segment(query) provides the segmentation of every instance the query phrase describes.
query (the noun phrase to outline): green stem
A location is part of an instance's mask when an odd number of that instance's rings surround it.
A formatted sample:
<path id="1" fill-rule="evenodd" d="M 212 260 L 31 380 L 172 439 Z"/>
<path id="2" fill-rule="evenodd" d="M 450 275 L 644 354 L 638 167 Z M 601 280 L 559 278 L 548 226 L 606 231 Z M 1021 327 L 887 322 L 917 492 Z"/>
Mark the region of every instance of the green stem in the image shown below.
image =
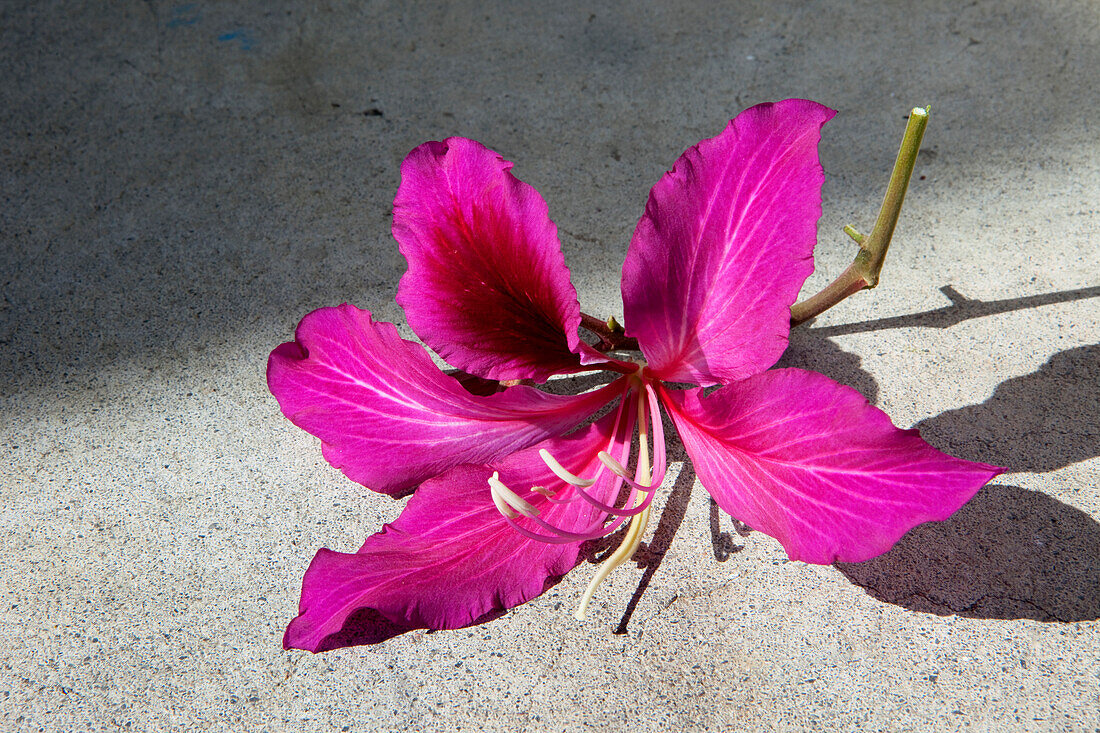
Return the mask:
<path id="1" fill-rule="evenodd" d="M 791 307 L 791 326 L 797 326 L 813 318 L 859 291 L 876 287 L 898 219 L 916 161 L 928 119 L 928 107 L 912 109 L 875 226 L 866 237 L 849 225 L 844 227 L 845 233 L 861 246 L 854 260 L 839 277 L 817 294 Z M 613 321 L 605 322 L 582 312 L 582 326 L 601 338 L 595 347 L 599 351 L 639 349 L 637 342 L 634 338 L 626 338 L 621 326 Z"/>
<path id="2" fill-rule="evenodd" d="M 604 352 L 615 350 L 640 350 L 636 339 L 626 337 L 622 326 L 612 317 L 605 321 L 581 312 L 581 326 L 601 339 L 593 346 L 597 351 Z"/>
<path id="3" fill-rule="evenodd" d="M 820 292 L 804 301 L 795 304 L 791 309 L 791 326 L 798 325 L 814 317 L 859 291 L 876 287 L 898 219 L 927 123 L 928 113 L 926 108 L 914 108 L 909 115 L 909 119 L 877 220 L 870 234 L 863 237 L 851 227 L 845 227 L 845 232 L 860 244 L 860 250 L 852 264 L 832 283 Z"/>

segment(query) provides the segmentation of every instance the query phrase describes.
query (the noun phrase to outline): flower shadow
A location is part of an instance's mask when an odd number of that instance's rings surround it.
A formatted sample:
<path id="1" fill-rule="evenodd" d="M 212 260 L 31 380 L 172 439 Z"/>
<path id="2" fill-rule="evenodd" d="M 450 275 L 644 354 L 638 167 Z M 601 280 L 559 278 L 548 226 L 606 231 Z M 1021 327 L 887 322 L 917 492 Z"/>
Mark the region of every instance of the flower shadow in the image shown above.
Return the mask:
<path id="1" fill-rule="evenodd" d="M 837 569 L 876 599 L 919 612 L 987 619 L 1025 619 L 1067 622 L 1100 620 L 1100 525 L 1087 514 L 1041 493 L 1009 485 L 988 485 L 947 521 L 927 523 L 911 530 L 888 553 L 862 563 L 837 563 Z"/>
<path id="2" fill-rule="evenodd" d="M 847 324 L 811 328 L 811 332 L 824 337 L 862 333 L 904 327 L 949 328 L 967 320 L 1021 310 L 1086 299 L 1100 297 L 1100 286 L 1094 286 L 1062 291 L 991 301 L 969 298 L 958 292 L 951 284 L 940 287 L 941 292 L 948 298 L 950 304 L 939 308 L 926 311 Z"/>
<path id="3" fill-rule="evenodd" d="M 1100 354 L 1100 346 L 1094 345 L 1066 350 L 1055 354 L 1035 372 L 1002 382 L 984 403 L 948 411 L 917 424 L 924 438 L 944 451 L 964 458 L 1002 465 L 1015 472 L 1048 472 L 1100 455 Z"/>
<path id="4" fill-rule="evenodd" d="M 815 329 L 795 328 L 791 331 L 788 347 L 776 365 L 777 368 L 792 367 L 818 372 L 825 375 L 842 384 L 853 387 L 873 404 L 877 402 L 879 387 L 873 375 L 861 368 L 861 358 L 857 355 L 845 352 Z"/>
<path id="5" fill-rule="evenodd" d="M 636 589 L 629 600 L 617 626 L 614 630 L 615 634 L 628 634 L 628 625 L 639 602 L 661 564 L 685 516 L 696 477 L 695 473 L 689 462 L 685 461 L 670 493 L 651 541 L 638 549 L 633 558 L 644 571 Z"/>
<path id="6" fill-rule="evenodd" d="M 925 524 L 913 529 L 886 554 L 860 564 L 837 564 L 838 569 L 876 598 L 917 611 L 982 618 L 1076 621 L 1100 619 L 1100 525 L 1084 512 L 1039 492 L 1008 485 L 989 485 L 946 522 Z M 936 447 L 961 457 L 998 463 L 1013 471 L 1048 472 L 1100 455 L 1097 421 L 1100 416 L 1100 346 L 1086 346 L 1057 353 L 1034 373 L 1002 382 L 986 402 L 946 412 L 917 424 L 923 436 Z"/>
<path id="7" fill-rule="evenodd" d="M 726 562 L 733 553 L 737 553 L 744 549 L 744 545 L 737 545 L 730 533 L 720 530 L 720 519 L 722 512 L 712 496 L 709 501 L 709 524 L 711 535 L 711 539 L 715 560 L 719 562 Z M 754 531 L 740 520 L 730 517 L 735 531 L 739 537 L 747 537 Z"/>

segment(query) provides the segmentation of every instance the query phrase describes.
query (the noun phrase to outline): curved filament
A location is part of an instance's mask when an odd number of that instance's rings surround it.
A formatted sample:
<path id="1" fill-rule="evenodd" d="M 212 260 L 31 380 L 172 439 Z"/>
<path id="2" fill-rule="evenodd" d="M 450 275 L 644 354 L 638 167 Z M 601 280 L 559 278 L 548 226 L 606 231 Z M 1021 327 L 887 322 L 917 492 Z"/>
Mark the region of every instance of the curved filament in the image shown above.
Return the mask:
<path id="1" fill-rule="evenodd" d="M 549 451 L 542 449 L 539 454 L 545 464 L 561 483 L 558 488 L 534 486 L 529 489 L 551 504 L 562 504 L 581 499 L 594 509 L 597 516 L 583 528 L 566 529 L 541 518 L 537 507 L 504 485 L 496 472 L 489 480 L 493 501 L 508 524 L 524 537 L 544 543 L 561 544 L 592 540 L 612 534 L 630 520 L 626 533 L 618 548 L 607 557 L 597 570 L 581 599 L 575 615 L 581 620 L 597 588 L 615 569 L 630 559 L 637 550 L 648 525 L 655 489 L 663 483 L 667 469 L 667 455 L 663 422 L 656 391 L 645 379 L 635 376 L 626 381 L 606 449 L 597 454 L 600 463 L 592 478 L 583 478 L 566 469 Z M 635 425 L 638 433 L 638 455 L 632 478 L 628 469 L 633 447 Z M 624 483 L 630 488 L 623 498 Z"/>
<path id="2" fill-rule="evenodd" d="M 583 494 L 587 499 L 589 494 L 579 491 L 582 482 L 589 486 L 593 485 L 602 477 L 603 469 L 602 465 L 594 478 L 590 480 L 579 479 L 565 469 L 548 451 L 540 450 L 540 456 L 550 469 L 560 478 L 567 483 L 566 489 L 567 493 L 564 498 L 557 497 L 553 491 L 539 491 L 552 502 L 558 504 L 571 502 Z M 615 420 L 615 429 L 608 443 L 607 452 L 612 450 L 618 445 L 623 456 L 622 460 L 628 460 L 630 453 L 630 442 L 634 426 L 634 416 L 632 411 L 626 411 L 626 420 L 623 419 L 626 400 L 629 388 L 625 386 L 617 410 Z M 577 483 L 569 482 L 558 470 L 577 480 Z M 612 490 L 612 495 L 617 495 L 621 485 L 620 481 Z M 577 491 L 567 491 L 571 488 L 577 489 Z"/>
<path id="3" fill-rule="evenodd" d="M 652 497 L 656 492 L 652 490 L 657 473 L 653 468 L 659 468 L 662 482 L 666 466 L 666 455 L 662 420 L 655 394 L 647 383 L 637 394 L 639 445 L 639 456 L 632 486 L 637 485 L 639 494 L 645 492 L 645 499 L 638 504 L 645 509 L 633 517 L 621 545 L 603 562 L 590 582 L 578 605 L 575 616 L 578 620 L 583 620 L 589 603 L 598 587 L 613 571 L 632 557 L 640 545 L 642 537 L 648 525 Z M 648 421 L 654 423 L 654 455 L 657 465 L 651 468 L 647 425 Z"/>

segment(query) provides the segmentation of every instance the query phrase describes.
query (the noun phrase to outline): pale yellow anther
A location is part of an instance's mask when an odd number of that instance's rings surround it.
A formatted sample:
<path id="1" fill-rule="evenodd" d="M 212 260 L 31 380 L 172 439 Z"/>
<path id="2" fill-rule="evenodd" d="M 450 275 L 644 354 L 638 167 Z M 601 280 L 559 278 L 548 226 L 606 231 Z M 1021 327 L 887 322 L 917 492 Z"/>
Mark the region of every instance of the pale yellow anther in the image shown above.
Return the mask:
<path id="1" fill-rule="evenodd" d="M 609 469 L 618 476 L 628 478 L 627 470 L 621 463 L 604 451 L 599 451 L 598 456 L 599 460 Z"/>
<path id="2" fill-rule="evenodd" d="M 586 488 L 595 484 L 595 480 L 587 479 L 581 479 L 566 469 L 545 449 L 540 449 L 539 454 L 550 470 L 564 482 L 571 485 L 582 488 Z"/>
<path id="3" fill-rule="evenodd" d="M 505 516 L 513 519 L 521 514 L 528 517 L 533 517 L 539 515 L 539 510 L 515 493 L 500 481 L 498 472 L 494 472 L 488 480 L 493 500 L 498 510 Z"/>
<path id="4" fill-rule="evenodd" d="M 507 503 L 500 497 L 496 491 L 491 488 L 491 495 L 494 503 L 499 512 L 508 519 L 517 519 L 520 515 L 509 507 Z"/>
<path id="5" fill-rule="evenodd" d="M 535 485 L 537 486 L 532 486 L 531 490 L 544 496 L 548 497 L 552 497 L 556 494 L 553 491 L 543 486 L 539 486 Z"/>

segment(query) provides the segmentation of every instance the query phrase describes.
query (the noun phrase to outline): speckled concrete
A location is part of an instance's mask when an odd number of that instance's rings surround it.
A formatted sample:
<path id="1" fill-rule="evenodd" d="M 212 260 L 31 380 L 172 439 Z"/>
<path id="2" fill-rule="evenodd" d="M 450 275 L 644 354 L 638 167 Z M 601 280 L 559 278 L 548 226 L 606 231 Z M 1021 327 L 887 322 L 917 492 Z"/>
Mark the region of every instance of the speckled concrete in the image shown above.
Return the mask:
<path id="1" fill-rule="evenodd" d="M 7 730 L 501 730 L 777 730 L 1100 730 L 1100 257 L 1100 84 L 1100 11 L 1093 0 L 854 2 L 482 3 L 215 4 L 7 2 L 0 9 L 0 347 L 0 728 Z M 932 104 L 932 119 L 881 289 L 855 297 L 796 334 L 785 362 L 817 369 L 864 392 L 903 426 L 917 426 L 938 448 L 1011 468 L 947 523 L 917 527 L 889 554 L 859 566 L 817 567 L 788 562 L 776 542 L 719 516 L 676 450 L 664 510 L 641 567 L 624 567 L 599 593 L 586 624 L 568 613 L 588 579 L 583 567 L 538 600 L 488 625 L 454 632 L 409 634 L 378 646 L 313 655 L 279 648 L 284 625 L 295 613 L 301 575 L 318 546 L 351 551 L 401 505 L 359 490 L 323 462 L 316 441 L 287 423 L 264 387 L 265 356 L 310 308 L 350 301 L 406 327 L 392 299 L 403 265 L 388 229 L 401 158 L 420 141 L 461 133 L 503 152 L 548 201 L 586 311 L 619 315 L 618 268 L 649 188 L 682 151 L 751 103 L 808 96 L 839 109 L 820 146 L 827 173 L 815 289 L 840 272 L 854 253 L 841 225 L 870 226 L 910 106 Z"/>

